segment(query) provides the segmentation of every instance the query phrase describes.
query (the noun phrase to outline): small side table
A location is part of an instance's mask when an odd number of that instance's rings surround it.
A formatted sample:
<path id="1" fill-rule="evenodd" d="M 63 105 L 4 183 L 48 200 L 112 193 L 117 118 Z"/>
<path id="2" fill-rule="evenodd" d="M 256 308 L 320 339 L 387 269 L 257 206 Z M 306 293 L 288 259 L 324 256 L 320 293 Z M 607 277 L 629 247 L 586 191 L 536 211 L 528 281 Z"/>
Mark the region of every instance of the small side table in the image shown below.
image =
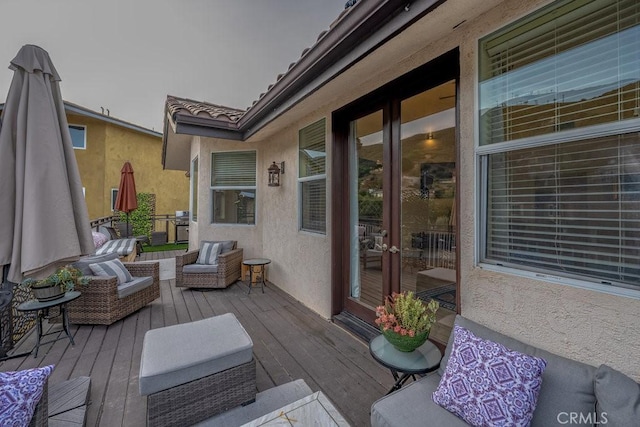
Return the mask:
<path id="1" fill-rule="evenodd" d="M 383 366 L 390 369 L 395 381 L 394 385 L 387 394 L 399 389 L 405 384 L 411 376 L 415 381 L 415 374 L 425 374 L 434 371 L 439 368 L 442 354 L 438 348 L 428 340 L 419 348 L 411 352 L 402 352 L 396 349 L 386 339 L 383 335 L 379 335 L 370 341 L 369 346 L 370 352 L 374 359 Z"/>
<path id="2" fill-rule="evenodd" d="M 37 342 L 34 351 L 34 358 L 36 358 L 38 353 L 39 347 L 43 344 L 54 342 L 64 337 L 41 343 L 41 337 L 61 332 L 59 331 L 43 334 L 42 327 L 42 320 L 49 317 L 49 309 L 59 306 L 62 319 L 62 324 L 64 332 L 69 339 L 72 345 L 75 345 L 74 341 L 69 329 L 69 323 L 67 307 L 68 303 L 80 297 L 81 293 L 77 291 L 68 291 L 62 297 L 54 300 L 43 302 L 36 300 L 29 300 L 18 305 L 17 310 L 24 312 L 37 311 Z"/>
<path id="3" fill-rule="evenodd" d="M 264 293 L 265 279 L 265 271 L 266 265 L 271 263 L 271 259 L 261 258 L 256 258 L 254 259 L 247 259 L 243 261 L 243 265 L 249 266 L 250 273 L 249 282 L 249 289 L 248 294 L 250 294 L 253 284 L 254 274 L 260 274 L 262 292 Z"/>

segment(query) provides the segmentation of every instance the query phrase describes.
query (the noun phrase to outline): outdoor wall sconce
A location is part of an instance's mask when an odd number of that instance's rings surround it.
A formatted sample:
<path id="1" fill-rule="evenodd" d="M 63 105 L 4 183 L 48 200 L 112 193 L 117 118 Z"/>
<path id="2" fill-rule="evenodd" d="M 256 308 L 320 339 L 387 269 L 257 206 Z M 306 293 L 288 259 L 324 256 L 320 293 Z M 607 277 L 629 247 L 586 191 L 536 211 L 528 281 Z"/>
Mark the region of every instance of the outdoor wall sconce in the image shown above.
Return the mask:
<path id="1" fill-rule="evenodd" d="M 268 176 L 269 178 L 268 185 L 273 187 L 280 186 L 280 173 L 284 174 L 285 168 L 285 161 L 280 162 L 280 166 L 274 161 L 268 169 Z"/>

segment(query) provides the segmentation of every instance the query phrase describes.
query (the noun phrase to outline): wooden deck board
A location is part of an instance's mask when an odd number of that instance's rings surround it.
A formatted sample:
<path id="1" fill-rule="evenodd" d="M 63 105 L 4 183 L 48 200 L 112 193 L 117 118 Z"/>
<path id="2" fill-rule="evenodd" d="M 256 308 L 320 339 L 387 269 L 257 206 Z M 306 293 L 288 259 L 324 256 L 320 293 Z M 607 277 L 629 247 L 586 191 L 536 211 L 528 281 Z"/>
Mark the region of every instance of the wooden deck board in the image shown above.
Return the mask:
<path id="1" fill-rule="evenodd" d="M 80 376 L 91 377 L 91 393 L 86 415 L 86 426 L 144 426 L 146 422 L 146 398 L 139 395 L 138 375 L 144 334 L 150 329 L 192 321 L 229 312 L 234 313 L 252 338 L 257 365 L 257 390 L 262 391 L 299 378 L 304 379 L 313 391 L 323 391 L 336 405 L 352 426 L 368 425 L 370 404 L 386 393 L 393 383 L 390 373 L 375 362 L 369 354 L 366 344 L 331 322 L 320 317 L 271 283 L 266 286 L 264 295 L 257 287 L 248 296 L 246 283 L 240 281 L 226 289 L 204 291 L 176 288 L 174 280 L 162 280 L 160 298 L 141 310 L 109 326 L 71 325 L 76 345 L 72 347 L 67 339 L 42 347 L 37 359 L 30 356 L 5 361 L 0 364 L 0 370 L 16 370 L 53 363 L 57 365 L 50 380 L 50 385 Z M 19 349 L 28 352 L 36 342 L 32 332 L 24 338 Z M 150 256 L 159 257 L 156 253 L 145 254 Z"/>

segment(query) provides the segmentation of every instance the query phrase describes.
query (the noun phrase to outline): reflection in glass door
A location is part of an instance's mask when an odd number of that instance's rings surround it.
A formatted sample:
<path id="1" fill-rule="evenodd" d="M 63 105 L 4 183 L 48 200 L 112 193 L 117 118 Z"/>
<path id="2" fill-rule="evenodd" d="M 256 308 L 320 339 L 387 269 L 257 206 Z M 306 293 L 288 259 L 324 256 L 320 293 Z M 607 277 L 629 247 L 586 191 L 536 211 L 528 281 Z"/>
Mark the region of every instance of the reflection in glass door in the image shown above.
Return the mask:
<path id="1" fill-rule="evenodd" d="M 412 291 L 425 300 L 436 299 L 441 304 L 440 318 L 456 312 L 456 235 L 455 228 L 456 127 L 456 85 L 454 79 L 413 96 L 399 100 L 390 100 L 382 109 L 349 121 L 349 190 L 349 213 L 350 247 L 349 290 L 346 306 L 348 310 L 370 319 L 376 306 L 381 304 L 386 296 L 393 292 Z M 442 342 L 447 340 L 449 327 L 442 330 Z"/>
<path id="2" fill-rule="evenodd" d="M 352 233 L 350 281 L 349 299 L 373 311 L 383 300 L 383 253 L 382 249 L 384 233 L 383 228 L 383 204 L 384 200 L 383 181 L 383 159 L 384 155 L 383 132 L 383 112 L 380 110 L 350 123 L 349 181 L 350 219 Z"/>
<path id="3" fill-rule="evenodd" d="M 455 200 L 456 178 L 455 81 L 450 81 L 402 101 L 400 109 L 401 123 L 400 139 L 401 175 L 400 181 L 401 219 L 401 290 L 414 292 L 425 301 L 435 299 L 440 303 L 439 320 L 456 311 L 456 265 Z M 446 342 L 450 328 L 439 324 L 432 330 L 433 338 Z"/>

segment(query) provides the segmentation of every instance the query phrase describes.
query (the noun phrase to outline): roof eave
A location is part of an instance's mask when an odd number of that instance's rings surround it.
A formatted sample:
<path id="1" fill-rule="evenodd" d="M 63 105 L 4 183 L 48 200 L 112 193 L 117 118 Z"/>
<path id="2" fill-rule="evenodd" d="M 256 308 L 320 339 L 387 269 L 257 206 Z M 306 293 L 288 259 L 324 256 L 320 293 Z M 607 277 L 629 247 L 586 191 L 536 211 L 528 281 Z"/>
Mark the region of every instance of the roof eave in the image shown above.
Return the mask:
<path id="1" fill-rule="evenodd" d="M 366 54 L 394 36 L 446 0 L 420 0 L 407 4 L 406 0 L 369 0 L 359 2 L 297 62 L 256 102 L 238 122 L 238 127 L 242 132 L 245 139 L 257 132 L 262 126 L 286 110 L 282 108 L 290 98 L 302 98 L 300 92 L 320 76 L 324 76 L 324 82 L 328 81 L 360 59 Z M 352 51 L 373 35 L 380 32 L 378 40 L 373 43 L 368 43 L 367 52 L 355 56 Z M 307 94 L 313 92 L 322 82 L 305 90 Z M 331 74 L 325 72 L 341 61 L 341 66 L 335 68 Z M 342 59 L 349 57 L 353 58 L 347 62 Z M 392 25 L 385 25 L 391 21 L 397 21 Z"/>

